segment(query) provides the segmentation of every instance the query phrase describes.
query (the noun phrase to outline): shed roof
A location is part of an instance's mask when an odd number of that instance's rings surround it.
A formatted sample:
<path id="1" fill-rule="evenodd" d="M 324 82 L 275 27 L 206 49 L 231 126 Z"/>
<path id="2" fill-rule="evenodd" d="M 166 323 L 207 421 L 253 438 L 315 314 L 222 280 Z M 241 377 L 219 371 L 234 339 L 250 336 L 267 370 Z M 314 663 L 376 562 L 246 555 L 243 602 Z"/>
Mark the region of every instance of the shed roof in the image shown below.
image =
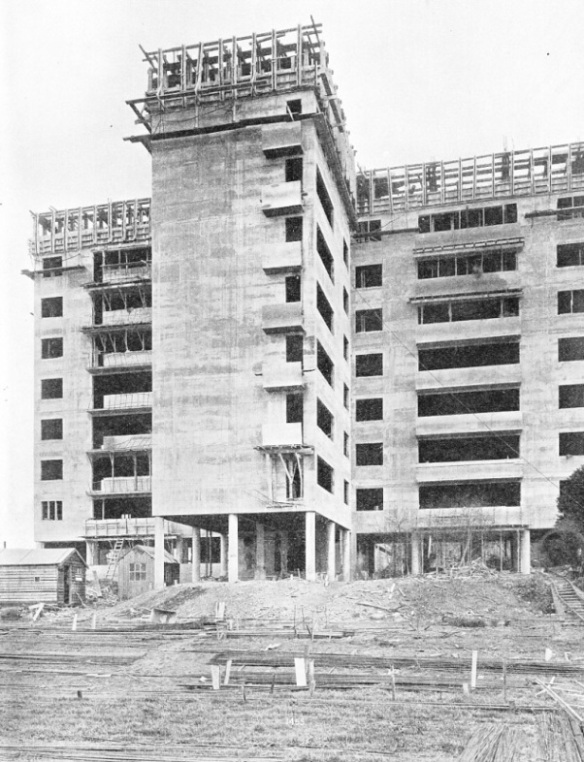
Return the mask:
<path id="1" fill-rule="evenodd" d="M 154 560 L 155 554 L 155 549 L 151 546 L 137 545 L 132 548 L 130 548 L 122 554 L 121 558 L 125 556 L 133 551 L 140 551 L 145 553 Z M 164 553 L 164 563 L 180 564 L 179 563 L 176 558 L 173 557 L 169 552 L 165 550 Z"/>
<path id="2" fill-rule="evenodd" d="M 23 549 L 10 548 L 0 550 L 0 566 L 19 566 L 42 565 L 60 565 L 69 559 L 71 555 L 75 554 L 84 563 L 85 563 L 75 548 Z"/>

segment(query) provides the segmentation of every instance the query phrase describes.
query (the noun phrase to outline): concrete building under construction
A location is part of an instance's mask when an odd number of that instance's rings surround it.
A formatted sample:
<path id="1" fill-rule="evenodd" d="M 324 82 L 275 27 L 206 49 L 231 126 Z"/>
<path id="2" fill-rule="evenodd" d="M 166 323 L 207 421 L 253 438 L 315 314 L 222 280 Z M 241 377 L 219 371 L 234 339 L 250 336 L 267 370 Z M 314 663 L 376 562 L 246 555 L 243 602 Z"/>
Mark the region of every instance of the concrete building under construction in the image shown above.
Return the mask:
<path id="1" fill-rule="evenodd" d="M 149 78 L 145 96 L 129 102 L 144 133 L 131 139 L 143 143 L 152 156 L 152 197 L 36 214 L 31 248 L 35 286 L 35 540 L 46 547 L 76 544 L 92 566 L 112 566 L 123 545 L 154 542 L 158 584 L 163 580 L 165 550 L 172 550 L 195 581 L 206 567 L 231 579 L 275 577 L 295 571 L 306 576 L 420 572 L 479 556 L 502 567 L 530 571 L 530 542 L 555 525 L 558 486 L 584 459 L 584 143 L 355 173 L 354 154 L 318 25 L 309 26 L 144 53 Z"/>

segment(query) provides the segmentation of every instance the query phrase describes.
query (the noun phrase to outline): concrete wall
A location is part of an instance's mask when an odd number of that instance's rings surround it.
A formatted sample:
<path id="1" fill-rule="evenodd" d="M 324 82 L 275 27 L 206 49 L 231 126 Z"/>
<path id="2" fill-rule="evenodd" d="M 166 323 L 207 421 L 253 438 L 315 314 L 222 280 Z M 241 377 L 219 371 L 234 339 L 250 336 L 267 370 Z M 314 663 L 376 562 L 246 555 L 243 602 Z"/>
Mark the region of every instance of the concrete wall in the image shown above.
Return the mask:
<path id="1" fill-rule="evenodd" d="M 85 520 L 92 516 L 92 504 L 87 492 L 91 483 L 91 468 L 86 453 L 91 447 L 91 421 L 87 412 L 91 405 L 91 376 L 87 371 L 91 358 L 91 339 L 79 329 L 91 325 L 92 316 L 91 298 L 82 285 L 92 280 L 92 255 L 89 250 L 66 255 L 65 267 L 80 266 L 84 269 L 64 271 L 61 276 L 46 278 L 37 275 L 35 283 L 35 391 L 34 471 L 35 487 L 34 510 L 34 535 L 37 542 L 63 542 L 78 539 L 83 533 Z M 41 441 L 41 419 L 63 418 L 63 440 Z M 41 340 L 46 337 L 63 337 L 64 350 L 61 358 L 41 359 Z M 41 460 L 63 459 L 63 479 L 56 481 L 41 481 Z M 63 399 L 41 399 L 41 379 L 63 377 Z M 63 296 L 63 317 L 41 318 L 41 298 Z M 42 520 L 42 501 L 61 500 L 63 505 L 63 521 Z"/>
<path id="2" fill-rule="evenodd" d="M 507 199 L 518 203 L 518 223 L 430 234 L 407 232 L 386 236 L 379 242 L 363 242 L 353 246 L 353 266 L 383 262 L 383 287 L 353 290 L 353 309 L 383 306 L 384 332 L 354 334 L 353 354 L 377 351 L 384 353 L 384 376 L 379 378 L 356 378 L 353 398 L 384 396 L 384 422 L 353 423 L 354 441 L 384 441 L 385 463 L 383 467 L 353 467 L 353 487 L 385 487 L 385 511 L 354 513 L 357 532 L 374 532 L 427 523 L 427 516 L 418 518 L 417 483 L 500 478 L 506 474 L 522 481 L 521 509 L 497 514 L 538 529 L 554 525 L 559 482 L 584 462 L 584 457 L 559 457 L 558 431 L 584 431 L 584 408 L 558 410 L 558 384 L 582 383 L 584 362 L 558 362 L 558 337 L 584 336 L 583 314 L 557 315 L 557 290 L 584 288 L 584 267 L 556 268 L 556 244 L 584 241 L 584 220 L 557 221 L 555 215 L 526 218 L 526 213 L 557 208 L 557 196 Z M 437 390 L 521 383 L 521 413 L 503 413 L 487 417 L 495 429 L 521 430 L 521 459 L 492 462 L 417 464 L 417 433 L 456 433 L 476 431 L 483 416 L 445 416 L 417 419 L 416 389 Z M 518 270 L 511 272 L 417 280 L 414 248 L 457 245 L 506 238 L 521 237 L 525 241 L 517 256 Z M 521 288 L 520 317 L 417 325 L 417 307 L 408 301 L 414 297 L 484 292 Z M 492 338 L 496 336 L 520 336 L 521 364 L 517 365 L 453 369 L 424 372 L 417 369 L 417 346 Z M 418 212 L 410 212 L 399 222 L 402 228 L 416 228 Z M 455 210 L 454 206 L 420 209 L 419 214 Z M 469 203 L 469 208 L 496 205 L 497 201 Z M 381 217 L 383 225 L 389 222 L 389 217 Z"/>

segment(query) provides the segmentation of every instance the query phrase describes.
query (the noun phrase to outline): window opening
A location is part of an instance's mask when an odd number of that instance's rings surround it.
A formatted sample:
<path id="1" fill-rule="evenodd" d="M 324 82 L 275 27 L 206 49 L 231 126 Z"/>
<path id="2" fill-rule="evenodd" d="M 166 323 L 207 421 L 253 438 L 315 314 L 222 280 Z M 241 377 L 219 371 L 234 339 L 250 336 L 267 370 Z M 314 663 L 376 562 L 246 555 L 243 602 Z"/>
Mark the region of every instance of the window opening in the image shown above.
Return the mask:
<path id="1" fill-rule="evenodd" d="M 348 432 L 344 432 L 343 445 L 343 453 L 346 457 L 350 457 L 350 453 L 349 444 L 350 440 Z"/>
<path id="2" fill-rule="evenodd" d="M 324 460 L 317 456 L 317 484 L 327 491 L 333 494 L 334 480 L 334 469 Z"/>
<path id="3" fill-rule="evenodd" d="M 557 246 L 557 267 L 580 266 L 584 265 L 584 243 L 579 243 L 565 244 Z"/>
<path id="4" fill-rule="evenodd" d="M 474 209 L 469 208 L 457 211 L 438 213 L 430 215 L 423 215 L 418 217 L 418 229 L 420 233 L 440 232 L 478 227 L 517 223 L 517 204 L 508 204 Z"/>
<path id="5" fill-rule="evenodd" d="M 286 336 L 286 362 L 303 362 L 303 336 L 299 334 L 290 334 Z"/>
<path id="6" fill-rule="evenodd" d="M 56 378 L 54 379 L 43 379 L 41 382 L 41 399 L 59 399 L 63 397 L 63 378 Z"/>
<path id="7" fill-rule="evenodd" d="M 358 266 L 355 270 L 355 282 L 356 288 L 363 288 L 382 287 L 382 264 L 370 264 L 372 265 Z"/>
<path id="8" fill-rule="evenodd" d="M 376 309 L 361 310 L 355 311 L 355 321 L 356 327 L 355 329 L 357 333 L 364 332 L 368 332 L 381 331 L 383 328 L 382 308 L 374 308 Z"/>
<path id="9" fill-rule="evenodd" d="M 370 354 L 356 355 L 356 377 L 364 377 L 379 376 L 383 375 L 383 355 L 380 353 L 374 353 Z"/>
<path id="10" fill-rule="evenodd" d="M 559 405 L 560 409 L 569 408 L 584 407 L 584 385 L 578 384 L 571 384 L 567 385 L 559 385 Z"/>
<path id="11" fill-rule="evenodd" d="M 317 282 L 317 300 L 316 298 L 317 309 L 331 333 L 333 333 L 333 318 L 334 314 L 333 310 L 320 285 Z"/>
<path id="12" fill-rule="evenodd" d="M 42 520 L 62 520 L 63 516 L 62 507 L 62 501 L 42 501 L 41 507 L 42 509 Z"/>
<path id="13" fill-rule="evenodd" d="M 43 277 L 46 278 L 62 275 L 62 270 L 63 264 L 62 257 L 57 256 L 55 257 L 47 257 L 43 258 L 42 263 L 43 273 Z"/>
<path id="14" fill-rule="evenodd" d="M 419 394 L 418 399 L 418 416 L 422 417 L 490 413 L 509 411 L 515 411 L 520 409 L 520 389 L 494 389 L 482 391 L 458 392 L 431 394 Z"/>
<path id="15" fill-rule="evenodd" d="M 286 422 L 290 424 L 303 422 L 303 395 L 299 394 L 286 394 Z"/>
<path id="16" fill-rule="evenodd" d="M 41 344 L 41 355 L 42 359 L 51 359 L 63 357 L 63 338 L 48 338 L 46 339 L 42 339 Z"/>
<path id="17" fill-rule="evenodd" d="M 381 233 L 382 231 L 382 227 L 381 220 L 366 220 L 358 222 L 357 233 L 357 240 L 362 242 L 377 241 L 381 241 L 382 237 Z"/>
<path id="18" fill-rule="evenodd" d="M 356 402 L 356 410 L 355 417 L 356 421 L 366 421 L 383 420 L 383 398 L 368 398 L 366 399 L 358 399 Z"/>
<path id="19" fill-rule="evenodd" d="M 520 439 L 518 435 L 501 434 L 494 436 L 459 437 L 419 440 L 419 463 L 468 461 L 485 460 L 501 460 L 518 458 L 520 451 Z"/>
<path id="20" fill-rule="evenodd" d="M 63 420 L 59 418 L 57 419 L 45 419 L 41 420 L 41 440 L 45 441 L 48 440 L 61 440 L 63 437 Z"/>
<path id="21" fill-rule="evenodd" d="M 41 299 L 41 314 L 42 318 L 62 317 L 63 313 L 63 301 L 62 297 L 51 297 Z"/>
<path id="22" fill-rule="evenodd" d="M 334 365 L 331 359 L 321 344 L 317 340 L 317 368 L 331 387 L 333 386 Z"/>
<path id="23" fill-rule="evenodd" d="M 285 278 L 285 294 L 287 303 L 297 302 L 301 301 L 301 279 L 299 275 L 292 275 Z"/>
<path id="24" fill-rule="evenodd" d="M 349 295 L 346 289 L 344 287 L 343 289 L 343 308 L 346 314 L 350 313 L 349 312 Z"/>
<path id="25" fill-rule="evenodd" d="M 571 337 L 571 338 L 558 339 L 558 358 L 560 362 L 569 361 L 579 361 L 584 360 L 584 337 Z"/>
<path id="26" fill-rule="evenodd" d="M 421 510 L 446 508 L 467 508 L 517 506 L 521 505 L 521 483 L 516 481 L 506 482 L 462 482 L 455 484 L 427 485 L 419 485 L 419 506 Z"/>
<path id="27" fill-rule="evenodd" d="M 323 210 L 331 227 L 333 226 L 333 205 L 320 172 L 317 167 L 316 185 L 317 195 Z"/>
<path id="28" fill-rule="evenodd" d="M 465 300 L 449 302 L 428 303 L 418 306 L 418 320 L 419 324 L 449 322 L 515 317 L 519 315 L 519 299 L 515 297 L 500 297 L 487 299 Z"/>
<path id="29" fill-rule="evenodd" d="M 302 241 L 303 233 L 303 217 L 288 217 L 285 221 L 285 238 L 286 242 L 293 242 Z"/>
<path id="30" fill-rule="evenodd" d="M 358 488 L 356 491 L 356 511 L 381 511 L 384 507 L 384 501 L 383 488 Z"/>
<path id="31" fill-rule="evenodd" d="M 328 408 L 322 403 L 320 399 L 317 399 L 317 426 L 328 438 L 333 439 L 334 417 Z"/>
<path id="32" fill-rule="evenodd" d="M 62 480 L 63 476 L 63 460 L 41 460 L 41 480 L 45 481 L 52 480 Z"/>
<path id="33" fill-rule="evenodd" d="M 333 257 L 322 233 L 319 227 L 317 225 L 317 251 L 326 271 L 333 282 L 334 282 L 334 262 Z"/>
<path id="34" fill-rule="evenodd" d="M 453 346 L 418 350 L 419 371 L 468 367 L 477 367 L 494 365 L 517 364 L 520 360 L 520 346 L 518 341 L 508 343 L 498 342 L 484 344 L 458 345 Z"/>
<path id="35" fill-rule="evenodd" d="M 348 505 L 349 503 L 349 482 L 345 480 L 344 479 L 343 490 L 343 499 L 345 504 Z"/>
<path id="36" fill-rule="evenodd" d="M 559 434 L 559 456 L 575 456 L 584 455 L 584 432 L 563 432 Z"/>
<path id="37" fill-rule="evenodd" d="M 383 443 L 358 443 L 356 446 L 356 465 L 359 466 L 383 465 Z"/>
<path id="38" fill-rule="evenodd" d="M 344 406 L 348 411 L 350 402 L 349 397 L 349 389 L 347 385 L 343 383 L 343 404 Z"/>
<path id="39" fill-rule="evenodd" d="M 569 291 L 558 291 L 558 314 L 571 314 L 584 312 L 584 290 L 573 290 Z"/>
<path id="40" fill-rule="evenodd" d="M 300 157 L 294 157 L 286 160 L 285 165 L 285 178 L 286 182 L 302 181 L 303 177 L 303 159 Z"/>
<path id="41" fill-rule="evenodd" d="M 349 342 L 346 336 L 343 336 L 343 356 L 346 361 L 350 360 L 349 359 Z"/>
<path id="42" fill-rule="evenodd" d="M 557 214 L 557 221 L 580 218 L 584 216 L 584 196 L 574 196 L 572 197 L 566 197 L 558 199 L 557 204 L 558 213 Z"/>
<path id="43" fill-rule="evenodd" d="M 343 260 L 346 267 L 349 268 L 349 249 L 346 241 L 344 239 L 343 242 Z"/>

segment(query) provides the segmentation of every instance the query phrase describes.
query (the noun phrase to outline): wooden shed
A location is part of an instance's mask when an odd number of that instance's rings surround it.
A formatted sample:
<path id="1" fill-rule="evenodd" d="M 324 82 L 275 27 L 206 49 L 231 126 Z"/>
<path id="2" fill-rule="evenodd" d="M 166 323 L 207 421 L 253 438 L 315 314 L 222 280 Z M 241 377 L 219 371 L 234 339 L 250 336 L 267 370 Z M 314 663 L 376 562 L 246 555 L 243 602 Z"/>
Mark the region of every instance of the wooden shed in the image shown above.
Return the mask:
<path id="1" fill-rule="evenodd" d="M 128 599 L 150 590 L 154 589 L 154 547 L 141 545 L 136 545 L 125 552 L 119 559 L 117 576 L 118 582 L 118 594 L 120 599 Z M 164 577 L 165 585 L 169 586 L 179 581 L 180 573 L 180 564 L 171 554 L 165 551 L 164 566 Z"/>
<path id="2" fill-rule="evenodd" d="M 59 548 L 57 549 L 0 549 L 0 604 L 13 603 L 34 603 L 77 604 L 85 600 L 86 564 L 75 548 Z"/>

